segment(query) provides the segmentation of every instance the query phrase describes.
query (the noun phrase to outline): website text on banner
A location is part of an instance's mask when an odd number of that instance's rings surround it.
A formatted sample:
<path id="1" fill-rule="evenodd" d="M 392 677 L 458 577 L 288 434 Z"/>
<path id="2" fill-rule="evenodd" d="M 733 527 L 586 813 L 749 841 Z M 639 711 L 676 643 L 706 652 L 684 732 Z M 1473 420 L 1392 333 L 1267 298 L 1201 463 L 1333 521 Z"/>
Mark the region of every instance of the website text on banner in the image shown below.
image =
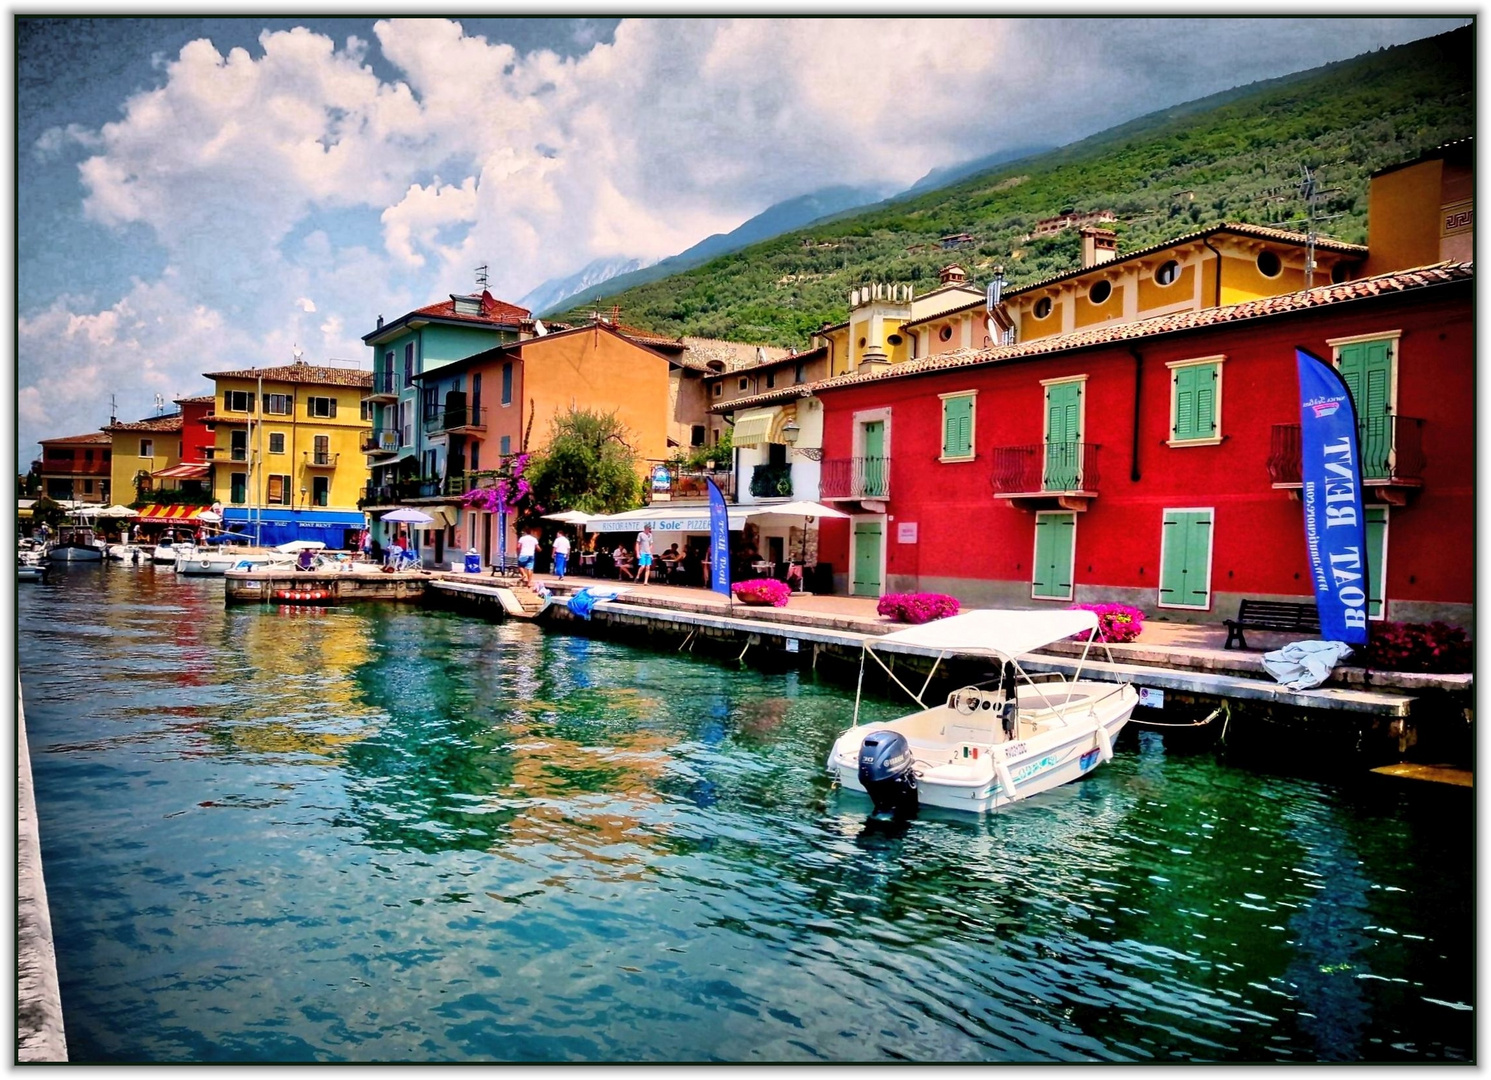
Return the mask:
<path id="1" fill-rule="evenodd" d="M 1365 522 L 1356 412 L 1350 391 L 1335 368 L 1301 347 L 1296 349 L 1301 408 L 1302 503 L 1306 545 L 1323 639 L 1357 645 L 1367 642 L 1368 587 Z"/>

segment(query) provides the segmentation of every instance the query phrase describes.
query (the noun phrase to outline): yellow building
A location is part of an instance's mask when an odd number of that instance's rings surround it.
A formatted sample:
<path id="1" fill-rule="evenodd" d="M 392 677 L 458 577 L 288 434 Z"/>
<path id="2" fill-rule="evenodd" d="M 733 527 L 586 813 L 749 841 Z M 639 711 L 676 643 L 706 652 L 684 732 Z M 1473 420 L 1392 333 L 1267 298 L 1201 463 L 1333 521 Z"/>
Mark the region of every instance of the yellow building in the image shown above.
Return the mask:
<path id="1" fill-rule="evenodd" d="M 112 439 L 112 452 L 110 489 L 115 499 L 125 504 L 149 498 L 156 485 L 153 474 L 178 464 L 181 459 L 183 418 L 180 412 L 164 416 L 150 417 L 134 422 L 115 422 L 103 429 Z"/>
<path id="2" fill-rule="evenodd" d="M 256 534 L 263 543 L 274 544 L 296 539 L 321 540 L 333 549 L 353 545 L 365 519 L 356 506 L 369 476 L 362 444 L 370 428 L 361 403 L 371 385 L 372 373 L 353 369 L 311 365 L 299 360 L 291 365 L 208 373 L 215 385 L 213 410 L 203 419 L 216 432 L 211 454 L 214 498 L 221 505 L 225 528 Z"/>

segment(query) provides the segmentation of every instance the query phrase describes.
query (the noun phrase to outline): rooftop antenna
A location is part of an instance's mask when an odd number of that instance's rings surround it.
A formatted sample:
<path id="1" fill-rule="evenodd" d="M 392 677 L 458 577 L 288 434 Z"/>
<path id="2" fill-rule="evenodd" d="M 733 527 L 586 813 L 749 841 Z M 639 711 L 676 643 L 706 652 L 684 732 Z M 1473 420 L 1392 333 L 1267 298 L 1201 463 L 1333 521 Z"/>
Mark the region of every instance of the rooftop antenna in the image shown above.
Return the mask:
<path id="1" fill-rule="evenodd" d="M 110 417 L 110 424 L 111 426 L 117 423 L 117 405 L 115 395 L 111 394 L 110 399 L 111 408 Z"/>
<path id="2" fill-rule="evenodd" d="M 489 268 L 487 264 L 482 264 L 475 270 L 477 289 L 484 292 L 488 290 L 488 274 Z"/>
<path id="3" fill-rule="evenodd" d="M 303 363 L 303 352 L 297 344 L 293 346 L 293 354 L 294 363 L 298 364 Z"/>
<path id="4" fill-rule="evenodd" d="M 156 415 L 158 416 L 162 414 L 164 410 L 164 399 L 162 395 L 157 392 L 154 396 L 154 404 Z"/>

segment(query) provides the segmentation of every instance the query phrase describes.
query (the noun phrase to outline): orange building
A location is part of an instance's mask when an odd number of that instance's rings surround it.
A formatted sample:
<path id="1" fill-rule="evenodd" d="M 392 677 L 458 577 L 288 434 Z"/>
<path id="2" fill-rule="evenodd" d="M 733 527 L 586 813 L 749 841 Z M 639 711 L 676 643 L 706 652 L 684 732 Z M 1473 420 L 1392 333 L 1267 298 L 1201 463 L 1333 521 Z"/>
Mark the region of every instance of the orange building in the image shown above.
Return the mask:
<path id="1" fill-rule="evenodd" d="M 415 376 L 422 389 L 424 433 L 427 445 L 437 448 L 443 461 L 443 493 L 426 499 L 408 499 L 438 519 L 430 539 L 435 564 L 449 561 L 447 547 L 476 548 L 488 562 L 498 552 L 498 539 L 490 514 L 465 508 L 460 496 L 480 483 L 479 474 L 497 469 L 508 456 L 542 450 L 551 438 L 555 420 L 572 411 L 614 412 L 628 434 L 628 443 L 640 465 L 667 458 L 670 421 L 670 358 L 634 341 L 603 322 L 560 331 L 491 349 Z M 508 536 L 507 551 L 514 551 L 515 538 Z"/>

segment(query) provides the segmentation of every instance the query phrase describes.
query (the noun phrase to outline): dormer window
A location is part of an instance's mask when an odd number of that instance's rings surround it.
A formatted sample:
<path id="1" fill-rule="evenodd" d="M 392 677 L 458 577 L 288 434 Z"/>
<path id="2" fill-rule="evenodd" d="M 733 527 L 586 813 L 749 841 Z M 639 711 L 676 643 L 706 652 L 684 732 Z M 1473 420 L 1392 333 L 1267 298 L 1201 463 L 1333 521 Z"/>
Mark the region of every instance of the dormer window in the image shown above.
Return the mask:
<path id="1" fill-rule="evenodd" d="M 482 311 L 480 298 L 464 297 L 453 297 L 455 313 L 463 315 L 480 315 Z"/>

